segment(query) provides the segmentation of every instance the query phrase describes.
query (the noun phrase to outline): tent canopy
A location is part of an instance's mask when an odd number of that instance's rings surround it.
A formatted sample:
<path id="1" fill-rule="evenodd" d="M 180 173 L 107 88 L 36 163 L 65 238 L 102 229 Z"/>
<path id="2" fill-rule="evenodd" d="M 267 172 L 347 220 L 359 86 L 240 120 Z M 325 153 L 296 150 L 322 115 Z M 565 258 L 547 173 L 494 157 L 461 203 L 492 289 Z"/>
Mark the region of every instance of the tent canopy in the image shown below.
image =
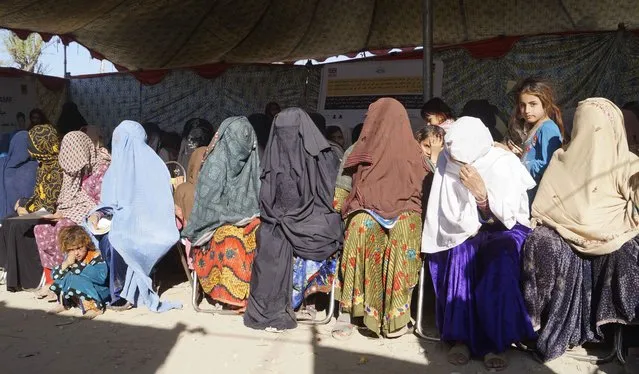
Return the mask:
<path id="1" fill-rule="evenodd" d="M 75 40 L 118 65 L 131 69 L 154 69 L 202 65 L 219 62 L 242 63 L 288 61 L 309 58 L 319 58 L 344 53 L 422 45 L 422 0 L 200 0 L 106 0 L 96 1 L 74 0 L 5 0 L 0 3 L 0 27 L 59 35 L 66 41 Z M 639 28 L 639 7 L 636 0 L 538 0 L 534 1 L 490 0 L 462 0 L 454 1 L 432 0 L 434 4 L 434 45 L 446 45 L 486 39 L 498 36 L 528 35 L 562 32 L 615 30 L 620 22 L 629 29 Z"/>

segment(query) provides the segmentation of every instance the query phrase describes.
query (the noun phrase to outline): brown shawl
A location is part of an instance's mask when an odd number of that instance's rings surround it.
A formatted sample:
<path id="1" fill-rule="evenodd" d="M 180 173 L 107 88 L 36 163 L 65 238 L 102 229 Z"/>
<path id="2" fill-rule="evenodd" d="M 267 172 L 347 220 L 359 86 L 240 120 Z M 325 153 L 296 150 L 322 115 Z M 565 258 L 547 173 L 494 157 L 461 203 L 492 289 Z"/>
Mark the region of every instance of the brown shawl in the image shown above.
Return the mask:
<path id="1" fill-rule="evenodd" d="M 533 218 L 556 230 L 574 250 L 587 255 L 603 255 L 616 251 L 626 242 L 639 234 L 639 219 L 635 206 L 637 199 L 637 186 L 633 182 L 639 169 L 639 157 L 629 152 L 622 113 L 612 102 L 602 98 L 594 98 L 580 102 L 575 113 L 572 132 L 572 139 L 566 150 L 559 149 L 555 152 L 540 184 L 532 209 Z"/>
<path id="2" fill-rule="evenodd" d="M 427 173 L 427 169 L 421 150 L 412 133 L 408 115 L 402 104 L 391 98 L 382 98 L 369 106 L 362 132 L 356 146 L 344 164 L 345 169 L 353 168 L 352 191 L 346 200 L 342 211 L 344 218 L 354 211 L 362 209 L 369 209 L 388 219 L 396 218 L 400 213 L 409 211 L 422 213 L 421 200 L 424 180 Z"/>
<path id="3" fill-rule="evenodd" d="M 176 205 L 181 208 L 185 225 L 188 220 L 194 204 L 195 192 L 195 187 L 201 168 L 203 158 L 208 147 L 199 147 L 192 153 L 188 164 L 187 177 L 187 181 L 179 185 L 176 189 L 174 196 L 174 200 Z"/>

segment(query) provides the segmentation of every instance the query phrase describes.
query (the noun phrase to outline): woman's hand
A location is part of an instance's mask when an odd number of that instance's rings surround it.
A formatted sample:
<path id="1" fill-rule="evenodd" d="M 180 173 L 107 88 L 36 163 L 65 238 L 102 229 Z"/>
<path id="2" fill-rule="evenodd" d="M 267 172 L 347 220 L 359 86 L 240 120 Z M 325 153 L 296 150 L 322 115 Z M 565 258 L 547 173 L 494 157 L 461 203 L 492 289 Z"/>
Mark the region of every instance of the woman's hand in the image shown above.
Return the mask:
<path id="1" fill-rule="evenodd" d="M 63 270 L 68 268 L 74 264 L 75 263 L 75 259 L 72 253 L 67 253 L 67 254 L 65 259 L 61 265 L 61 269 Z"/>
<path id="2" fill-rule="evenodd" d="M 44 219 L 55 221 L 58 221 L 64 218 L 62 214 L 57 211 L 53 214 L 51 214 L 41 217 Z"/>
<path id="3" fill-rule="evenodd" d="M 97 212 L 95 212 L 89 216 L 87 220 L 91 227 L 95 230 L 97 230 L 97 226 L 99 221 L 99 216 Z"/>
<path id="4" fill-rule="evenodd" d="M 487 192 L 484 181 L 477 171 L 473 166 L 467 164 L 462 166 L 460 170 L 459 176 L 462 183 L 471 193 L 477 201 L 485 201 L 487 198 Z"/>
<path id="5" fill-rule="evenodd" d="M 29 214 L 27 210 L 26 209 L 22 207 L 18 207 L 16 210 L 16 211 L 19 216 L 23 216 Z"/>

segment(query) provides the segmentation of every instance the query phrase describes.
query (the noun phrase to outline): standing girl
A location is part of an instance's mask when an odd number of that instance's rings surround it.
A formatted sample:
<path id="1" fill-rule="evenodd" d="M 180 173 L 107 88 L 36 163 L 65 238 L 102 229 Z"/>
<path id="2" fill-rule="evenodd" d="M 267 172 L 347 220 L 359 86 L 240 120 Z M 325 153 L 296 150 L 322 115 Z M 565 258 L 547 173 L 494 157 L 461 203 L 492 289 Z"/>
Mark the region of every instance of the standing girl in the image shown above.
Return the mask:
<path id="1" fill-rule="evenodd" d="M 555 103 L 553 91 L 549 83 L 533 78 L 527 78 L 517 86 L 516 93 L 517 107 L 512 117 L 509 131 L 508 148 L 521 158 L 522 162 L 538 185 L 554 152 L 562 146 L 564 128 L 560 109 Z M 537 191 L 536 187 L 528 191 L 529 203 L 532 204 Z"/>

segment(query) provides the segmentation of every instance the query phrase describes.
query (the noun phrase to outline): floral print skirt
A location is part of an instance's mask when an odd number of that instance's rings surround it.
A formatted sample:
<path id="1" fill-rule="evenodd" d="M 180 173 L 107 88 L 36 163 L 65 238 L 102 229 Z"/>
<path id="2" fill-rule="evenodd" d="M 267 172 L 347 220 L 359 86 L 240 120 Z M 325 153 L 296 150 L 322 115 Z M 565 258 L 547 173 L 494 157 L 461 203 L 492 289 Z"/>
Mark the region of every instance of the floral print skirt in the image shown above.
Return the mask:
<path id="1" fill-rule="evenodd" d="M 385 229 L 369 214 L 363 211 L 354 213 L 348 220 L 342 257 L 339 273 L 339 294 L 338 298 L 342 310 L 351 313 L 351 317 L 362 317 L 366 327 L 377 334 L 394 332 L 404 327 L 410 320 L 410 306 L 412 291 L 418 281 L 418 275 L 421 264 L 419 253 L 422 228 L 421 216 L 414 212 L 405 212 L 400 215 L 395 225 L 390 229 Z"/>

